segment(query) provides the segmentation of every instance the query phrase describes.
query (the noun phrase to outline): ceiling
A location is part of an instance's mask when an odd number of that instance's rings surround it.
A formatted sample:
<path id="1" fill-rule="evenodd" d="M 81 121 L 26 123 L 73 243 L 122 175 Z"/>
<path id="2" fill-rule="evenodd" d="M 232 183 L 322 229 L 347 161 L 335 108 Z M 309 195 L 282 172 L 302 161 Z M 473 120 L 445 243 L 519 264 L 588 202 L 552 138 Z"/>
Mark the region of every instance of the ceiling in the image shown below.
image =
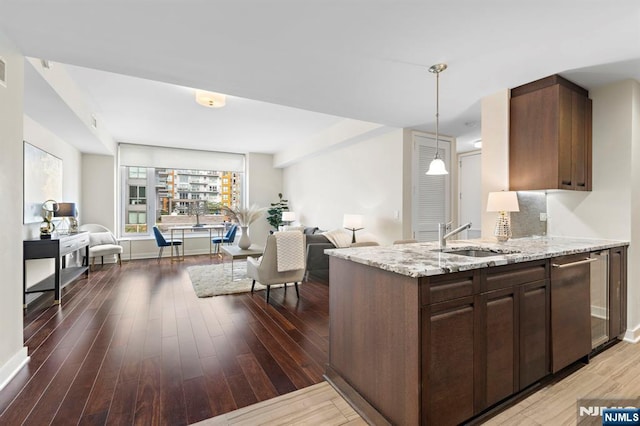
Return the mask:
<path id="1" fill-rule="evenodd" d="M 343 117 L 396 127 L 435 130 L 435 77 L 427 71 L 430 65 L 444 61 L 450 66 L 440 77 L 440 133 L 456 136 L 465 148 L 479 136 L 480 98 L 557 72 L 589 89 L 621 79 L 640 79 L 640 3 L 636 0 L 595 0 L 475 1 L 393 0 L 219 1 L 173 0 L 159 1 L 37 0 L 0 0 L 0 30 L 27 56 L 69 64 L 68 70 L 115 141 L 243 152 L 277 152 L 310 139 L 315 134 L 337 123 Z M 54 116 L 53 100 L 38 100 L 38 96 L 55 96 L 54 92 L 30 80 L 37 75 L 26 72 L 26 102 L 33 113 L 64 129 L 64 122 Z M 228 94 L 227 107 L 210 110 L 195 104 L 190 87 Z"/>

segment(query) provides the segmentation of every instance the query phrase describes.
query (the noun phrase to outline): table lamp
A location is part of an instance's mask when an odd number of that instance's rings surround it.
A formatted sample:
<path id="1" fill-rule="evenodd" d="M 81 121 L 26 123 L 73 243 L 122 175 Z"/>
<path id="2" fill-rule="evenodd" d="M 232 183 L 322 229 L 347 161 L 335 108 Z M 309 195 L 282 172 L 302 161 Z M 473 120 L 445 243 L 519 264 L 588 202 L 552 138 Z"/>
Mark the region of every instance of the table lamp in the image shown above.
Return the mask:
<path id="1" fill-rule="evenodd" d="M 282 214 L 282 221 L 284 225 L 289 226 L 293 222 L 296 220 L 296 216 L 295 212 L 289 211 L 283 211 Z"/>
<path id="2" fill-rule="evenodd" d="M 355 231 L 363 229 L 363 215 L 345 214 L 343 221 L 343 227 L 348 230 L 352 230 L 352 244 L 356 242 Z"/>
<path id="3" fill-rule="evenodd" d="M 499 215 L 497 219 L 494 234 L 499 242 L 506 242 L 512 235 L 510 216 L 510 212 L 519 212 L 519 206 L 516 192 L 510 191 L 501 191 L 499 192 L 490 192 L 488 196 L 487 208 L 487 212 L 499 212 Z"/>
<path id="4" fill-rule="evenodd" d="M 54 216 L 63 218 L 63 222 L 68 223 L 67 231 L 71 233 L 77 232 L 78 227 L 76 218 L 78 214 L 77 208 L 75 203 L 65 202 L 60 202 L 62 203 L 57 203 L 58 209 L 55 211 Z"/>

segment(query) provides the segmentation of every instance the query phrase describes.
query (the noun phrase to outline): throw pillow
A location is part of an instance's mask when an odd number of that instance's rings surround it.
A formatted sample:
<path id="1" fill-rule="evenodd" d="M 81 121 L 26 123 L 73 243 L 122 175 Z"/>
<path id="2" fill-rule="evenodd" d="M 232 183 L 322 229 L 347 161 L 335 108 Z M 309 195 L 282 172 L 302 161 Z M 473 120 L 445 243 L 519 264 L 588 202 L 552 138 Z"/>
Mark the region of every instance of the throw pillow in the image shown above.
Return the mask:
<path id="1" fill-rule="evenodd" d="M 118 244 L 115 238 L 111 232 L 95 232 L 89 234 L 90 242 L 90 248 L 98 245 L 113 244 Z"/>

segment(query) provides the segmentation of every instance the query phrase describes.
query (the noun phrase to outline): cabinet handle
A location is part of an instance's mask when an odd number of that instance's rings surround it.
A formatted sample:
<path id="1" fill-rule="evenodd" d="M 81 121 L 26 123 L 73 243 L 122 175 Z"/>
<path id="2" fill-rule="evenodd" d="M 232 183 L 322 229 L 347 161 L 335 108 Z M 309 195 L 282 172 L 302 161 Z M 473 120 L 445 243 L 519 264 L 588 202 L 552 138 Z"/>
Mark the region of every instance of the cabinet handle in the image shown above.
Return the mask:
<path id="1" fill-rule="evenodd" d="M 551 267 L 558 268 L 564 268 L 576 266 L 593 262 L 600 260 L 596 258 L 588 258 L 582 260 L 565 264 L 557 264 L 553 263 Z"/>

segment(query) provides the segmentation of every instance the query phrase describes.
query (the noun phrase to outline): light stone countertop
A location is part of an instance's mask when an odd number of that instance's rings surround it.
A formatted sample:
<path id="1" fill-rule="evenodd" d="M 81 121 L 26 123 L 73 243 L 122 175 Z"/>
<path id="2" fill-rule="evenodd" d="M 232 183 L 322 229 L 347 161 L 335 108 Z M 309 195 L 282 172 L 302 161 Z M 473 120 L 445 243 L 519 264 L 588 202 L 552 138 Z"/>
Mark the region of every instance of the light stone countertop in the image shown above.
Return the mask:
<path id="1" fill-rule="evenodd" d="M 609 248 L 629 245 L 627 241 L 549 237 L 527 237 L 529 238 L 512 239 L 504 243 L 498 243 L 493 239 L 449 240 L 444 252 L 438 251 L 438 242 L 432 242 L 379 246 L 332 249 L 324 250 L 328 255 L 379 268 L 385 270 L 412 277 L 430 276 L 468 270 L 523 262 L 560 256 L 601 250 Z M 496 253 L 488 257 L 473 257 L 448 253 L 445 251 L 472 249 L 479 247 Z"/>

